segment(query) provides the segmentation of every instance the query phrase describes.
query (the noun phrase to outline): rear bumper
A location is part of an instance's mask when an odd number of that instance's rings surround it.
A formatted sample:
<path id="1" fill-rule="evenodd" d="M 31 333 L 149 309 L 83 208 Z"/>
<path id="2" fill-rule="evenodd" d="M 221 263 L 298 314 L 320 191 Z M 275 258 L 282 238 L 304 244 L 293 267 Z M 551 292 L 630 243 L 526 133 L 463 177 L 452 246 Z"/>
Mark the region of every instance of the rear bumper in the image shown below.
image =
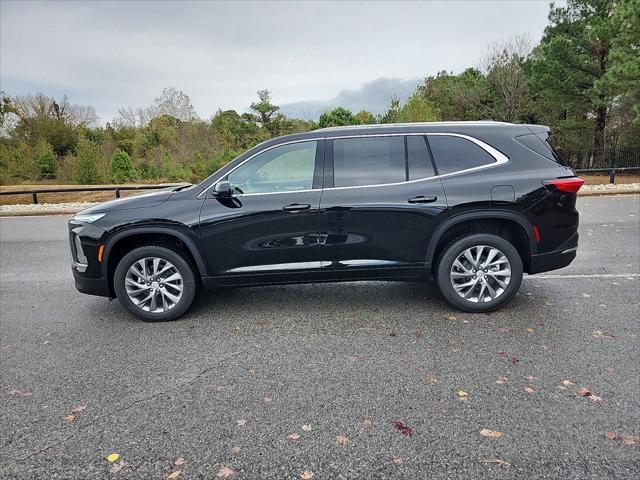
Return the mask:
<path id="1" fill-rule="evenodd" d="M 108 297 L 112 296 L 110 291 L 108 282 L 106 278 L 91 278 L 85 277 L 74 268 L 72 269 L 74 277 L 76 289 L 82 293 L 99 296 Z"/>
<path id="2" fill-rule="evenodd" d="M 579 236 L 577 231 L 569 240 L 562 244 L 560 248 L 554 251 L 542 254 L 534 255 L 531 258 L 530 268 L 528 274 L 534 274 L 559 269 L 567 266 L 576 258 L 578 245 L 578 240 Z"/>

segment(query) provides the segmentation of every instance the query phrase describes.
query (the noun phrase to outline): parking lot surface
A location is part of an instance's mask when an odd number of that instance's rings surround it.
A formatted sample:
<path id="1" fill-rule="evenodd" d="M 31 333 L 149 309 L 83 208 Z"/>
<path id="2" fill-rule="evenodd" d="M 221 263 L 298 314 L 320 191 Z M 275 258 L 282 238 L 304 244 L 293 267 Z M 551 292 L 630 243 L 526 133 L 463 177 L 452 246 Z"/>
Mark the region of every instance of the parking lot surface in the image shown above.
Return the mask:
<path id="1" fill-rule="evenodd" d="M 492 314 L 463 314 L 448 305 L 432 285 L 370 282 L 253 288 L 204 293 L 183 320 L 161 324 L 144 323 L 129 316 L 115 301 L 82 295 L 73 288 L 65 217 L 0 218 L 0 375 L 0 478 L 178 478 L 183 479 L 248 478 L 636 478 L 640 473 L 640 196 L 580 197 L 581 237 L 577 260 L 566 269 L 526 278 L 514 302 Z"/>

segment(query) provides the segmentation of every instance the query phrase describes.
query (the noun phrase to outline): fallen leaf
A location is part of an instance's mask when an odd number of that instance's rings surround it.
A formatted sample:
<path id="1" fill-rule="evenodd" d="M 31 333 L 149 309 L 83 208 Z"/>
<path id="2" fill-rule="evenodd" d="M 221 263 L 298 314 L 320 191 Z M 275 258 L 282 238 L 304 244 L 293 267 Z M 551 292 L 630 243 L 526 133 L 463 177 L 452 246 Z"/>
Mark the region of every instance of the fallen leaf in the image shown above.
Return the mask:
<path id="1" fill-rule="evenodd" d="M 217 477 L 222 478 L 227 478 L 231 477 L 235 473 L 233 469 L 229 468 L 230 467 L 222 466 L 218 471 L 216 475 Z"/>
<path id="2" fill-rule="evenodd" d="M 614 335 L 610 333 L 605 333 L 600 330 L 595 330 L 592 332 L 592 336 L 596 338 L 614 338 Z"/>
<path id="3" fill-rule="evenodd" d="M 397 332 L 392 330 L 391 332 L 390 330 L 389 336 L 394 337 L 398 336 L 397 335 Z"/>
<path id="4" fill-rule="evenodd" d="M 302 425 L 302 427 L 301 427 L 304 432 L 311 432 L 312 430 L 312 426 L 308 424 L 304 424 L 306 425 Z"/>
<path id="5" fill-rule="evenodd" d="M 15 396 L 31 396 L 33 392 L 29 389 L 13 389 L 9 391 L 9 394 Z"/>
<path id="6" fill-rule="evenodd" d="M 612 373 L 616 371 L 615 368 L 609 367 L 607 367 L 606 370 L 607 372 Z"/>
<path id="7" fill-rule="evenodd" d="M 176 459 L 174 463 L 177 467 L 178 466 L 182 465 L 186 463 L 185 459 L 182 457 L 180 457 Z"/>
<path id="8" fill-rule="evenodd" d="M 466 324 L 471 323 L 467 320 L 463 320 L 463 323 Z"/>
<path id="9" fill-rule="evenodd" d="M 448 320 L 453 321 L 457 320 L 457 317 L 455 316 L 446 316 L 445 318 Z"/>
<path id="10" fill-rule="evenodd" d="M 75 420 L 76 416 L 76 415 L 71 414 L 64 416 L 64 420 L 69 423 L 73 422 Z"/>
<path id="11" fill-rule="evenodd" d="M 574 382 L 570 381 L 572 380 L 566 379 L 562 381 L 563 385 L 568 386 L 574 385 Z"/>
<path id="12" fill-rule="evenodd" d="M 618 439 L 618 435 L 616 432 L 612 432 L 608 431 L 603 433 L 605 434 L 604 435 L 607 439 L 612 440 L 616 440 Z"/>
<path id="13" fill-rule="evenodd" d="M 639 436 L 631 435 L 622 435 L 622 442 L 628 445 L 634 445 L 640 443 L 640 438 Z"/>
<path id="14" fill-rule="evenodd" d="M 503 375 L 499 375 L 498 380 L 495 382 L 498 384 L 504 384 L 508 381 L 507 380 Z"/>
<path id="15" fill-rule="evenodd" d="M 539 380 L 539 378 L 534 376 L 528 376 L 527 379 L 531 382 L 533 382 Z"/>
<path id="16" fill-rule="evenodd" d="M 449 409 L 448 405 L 443 405 L 439 407 L 440 412 L 444 414 L 448 413 Z"/>
<path id="17" fill-rule="evenodd" d="M 263 402 L 265 403 L 269 403 L 272 402 L 272 397 L 268 396 L 266 396 L 263 398 Z"/>
<path id="18" fill-rule="evenodd" d="M 409 359 L 407 357 L 403 356 L 401 356 L 399 360 L 401 363 L 405 364 L 409 362 Z"/>
<path id="19" fill-rule="evenodd" d="M 408 436 L 412 436 L 413 432 L 411 428 L 405 425 L 400 421 L 396 421 L 395 423 L 394 421 L 394 427 L 398 430 L 404 435 Z"/>
<path id="20" fill-rule="evenodd" d="M 307 470 L 306 470 L 300 475 L 300 479 L 303 480 L 311 480 L 314 476 L 315 475 L 314 472 Z"/>
<path id="21" fill-rule="evenodd" d="M 534 333 L 534 329 L 532 328 L 527 328 L 527 332 L 530 333 Z"/>
<path id="22" fill-rule="evenodd" d="M 301 437 L 300 434 L 293 432 L 295 433 L 289 434 L 287 438 L 291 441 L 295 441 L 299 439 Z"/>
<path id="23" fill-rule="evenodd" d="M 531 394 L 535 393 L 535 389 L 529 386 L 525 386 L 524 388 L 524 392 L 528 394 Z"/>
<path id="24" fill-rule="evenodd" d="M 583 293 L 582 292 L 582 297 L 587 299 L 592 297 L 592 295 L 591 294 Z"/>
<path id="25" fill-rule="evenodd" d="M 373 424 L 371 420 L 367 418 L 365 418 L 362 423 L 362 427 L 367 429 L 372 427 Z"/>
<path id="26" fill-rule="evenodd" d="M 240 454 L 241 448 L 237 446 L 236 446 L 235 446 L 231 448 L 232 453 L 238 454 L 239 452 Z"/>
<path id="27" fill-rule="evenodd" d="M 123 461 L 119 461 L 121 462 L 116 463 L 111 467 L 110 472 L 113 474 L 115 474 L 121 471 L 126 465 L 127 464 Z"/>
<path id="28" fill-rule="evenodd" d="M 415 335 L 417 339 L 419 339 L 423 338 L 423 336 L 422 332 L 418 331 Z"/>
<path id="29" fill-rule="evenodd" d="M 600 396 L 594 395 L 593 394 L 589 396 L 589 398 L 599 404 L 601 404 L 603 403 L 603 399 Z"/>
<path id="30" fill-rule="evenodd" d="M 519 360 L 517 357 L 513 356 L 510 361 L 511 361 L 512 364 L 516 364 L 520 361 Z"/>
<path id="31" fill-rule="evenodd" d="M 392 462 L 397 465 L 401 465 L 403 463 L 404 459 L 400 457 L 393 457 Z"/>
<path id="32" fill-rule="evenodd" d="M 512 465 L 510 463 L 500 459 L 483 459 L 485 460 L 481 460 L 480 463 L 491 464 L 496 464 L 508 466 Z"/>
<path id="33" fill-rule="evenodd" d="M 246 425 L 247 421 L 248 420 L 242 419 L 238 420 L 237 421 L 237 425 L 241 427 L 244 427 Z"/>
<path id="34" fill-rule="evenodd" d="M 78 405 L 71 409 L 70 413 L 73 414 L 77 414 L 85 410 L 86 410 L 87 406 L 85 405 Z"/>
<path id="35" fill-rule="evenodd" d="M 427 373 L 423 375 L 423 380 L 427 383 L 433 384 L 437 384 L 438 381 L 435 375 L 431 373 Z"/>
<path id="36" fill-rule="evenodd" d="M 482 429 L 480 432 L 481 435 L 487 437 L 496 438 L 500 438 L 503 434 L 502 432 L 489 430 L 490 429 Z"/>
<path id="37" fill-rule="evenodd" d="M 249 369 L 247 370 L 250 375 L 254 375 L 256 374 L 256 370 L 254 369 Z"/>
<path id="38" fill-rule="evenodd" d="M 336 436 L 336 442 L 340 445 L 346 446 L 349 442 L 349 440 L 347 436 L 343 434 L 341 435 Z"/>
<path id="39" fill-rule="evenodd" d="M 501 333 L 510 333 L 510 328 L 508 327 L 502 327 L 497 330 Z"/>
<path id="40" fill-rule="evenodd" d="M 171 480 L 175 479 L 179 477 L 182 471 L 181 469 L 178 469 L 167 475 L 167 479 Z"/>
<path id="41" fill-rule="evenodd" d="M 111 463 L 117 462 L 120 457 L 121 456 L 117 453 L 111 453 L 106 456 L 107 461 L 108 461 Z"/>
<path id="42" fill-rule="evenodd" d="M 463 390 L 459 390 L 457 393 L 458 397 L 462 400 L 467 400 L 468 396 L 468 394 L 467 392 Z"/>
<path id="43" fill-rule="evenodd" d="M 577 393 L 579 394 L 577 395 L 584 397 L 588 397 L 592 395 L 591 391 L 586 388 L 580 388 Z"/>

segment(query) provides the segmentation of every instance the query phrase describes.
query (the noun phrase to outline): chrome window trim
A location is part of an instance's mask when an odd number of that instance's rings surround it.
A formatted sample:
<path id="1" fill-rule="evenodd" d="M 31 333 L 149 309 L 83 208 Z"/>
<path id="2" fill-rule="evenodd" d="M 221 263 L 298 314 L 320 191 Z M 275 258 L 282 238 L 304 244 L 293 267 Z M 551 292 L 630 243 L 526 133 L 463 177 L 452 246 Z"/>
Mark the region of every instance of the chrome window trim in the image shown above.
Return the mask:
<path id="1" fill-rule="evenodd" d="M 491 155 L 495 160 L 495 162 L 441 175 L 437 175 L 411 180 L 398 182 L 377 184 L 337 187 L 331 187 L 293 191 L 239 194 L 235 196 L 249 196 L 283 194 L 317 192 L 325 190 L 337 190 L 367 188 L 400 185 L 445 178 L 452 176 L 495 167 L 509 162 L 509 158 L 501 152 L 490 145 L 472 136 L 464 134 L 444 132 L 414 132 L 394 133 L 361 134 L 340 136 L 332 137 L 319 137 L 312 139 L 302 139 L 276 144 L 262 150 L 249 157 L 225 174 L 223 178 L 226 177 L 238 168 L 258 155 L 277 147 L 298 143 L 326 140 L 332 140 L 358 138 L 400 136 L 451 136 L 465 139 L 477 145 Z M 215 187 L 221 179 L 206 187 L 196 198 L 199 198 L 211 188 Z"/>

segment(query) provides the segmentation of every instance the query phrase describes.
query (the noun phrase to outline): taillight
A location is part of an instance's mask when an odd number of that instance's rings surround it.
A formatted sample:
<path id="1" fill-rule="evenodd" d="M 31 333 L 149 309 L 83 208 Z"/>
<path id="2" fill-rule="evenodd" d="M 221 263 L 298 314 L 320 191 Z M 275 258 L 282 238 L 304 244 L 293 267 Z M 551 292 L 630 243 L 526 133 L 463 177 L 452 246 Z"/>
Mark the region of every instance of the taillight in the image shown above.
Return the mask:
<path id="1" fill-rule="evenodd" d="M 552 186 L 558 190 L 567 193 L 577 193 L 584 183 L 584 179 L 577 177 L 571 177 L 573 178 L 552 179 L 543 181 L 543 185 Z"/>

